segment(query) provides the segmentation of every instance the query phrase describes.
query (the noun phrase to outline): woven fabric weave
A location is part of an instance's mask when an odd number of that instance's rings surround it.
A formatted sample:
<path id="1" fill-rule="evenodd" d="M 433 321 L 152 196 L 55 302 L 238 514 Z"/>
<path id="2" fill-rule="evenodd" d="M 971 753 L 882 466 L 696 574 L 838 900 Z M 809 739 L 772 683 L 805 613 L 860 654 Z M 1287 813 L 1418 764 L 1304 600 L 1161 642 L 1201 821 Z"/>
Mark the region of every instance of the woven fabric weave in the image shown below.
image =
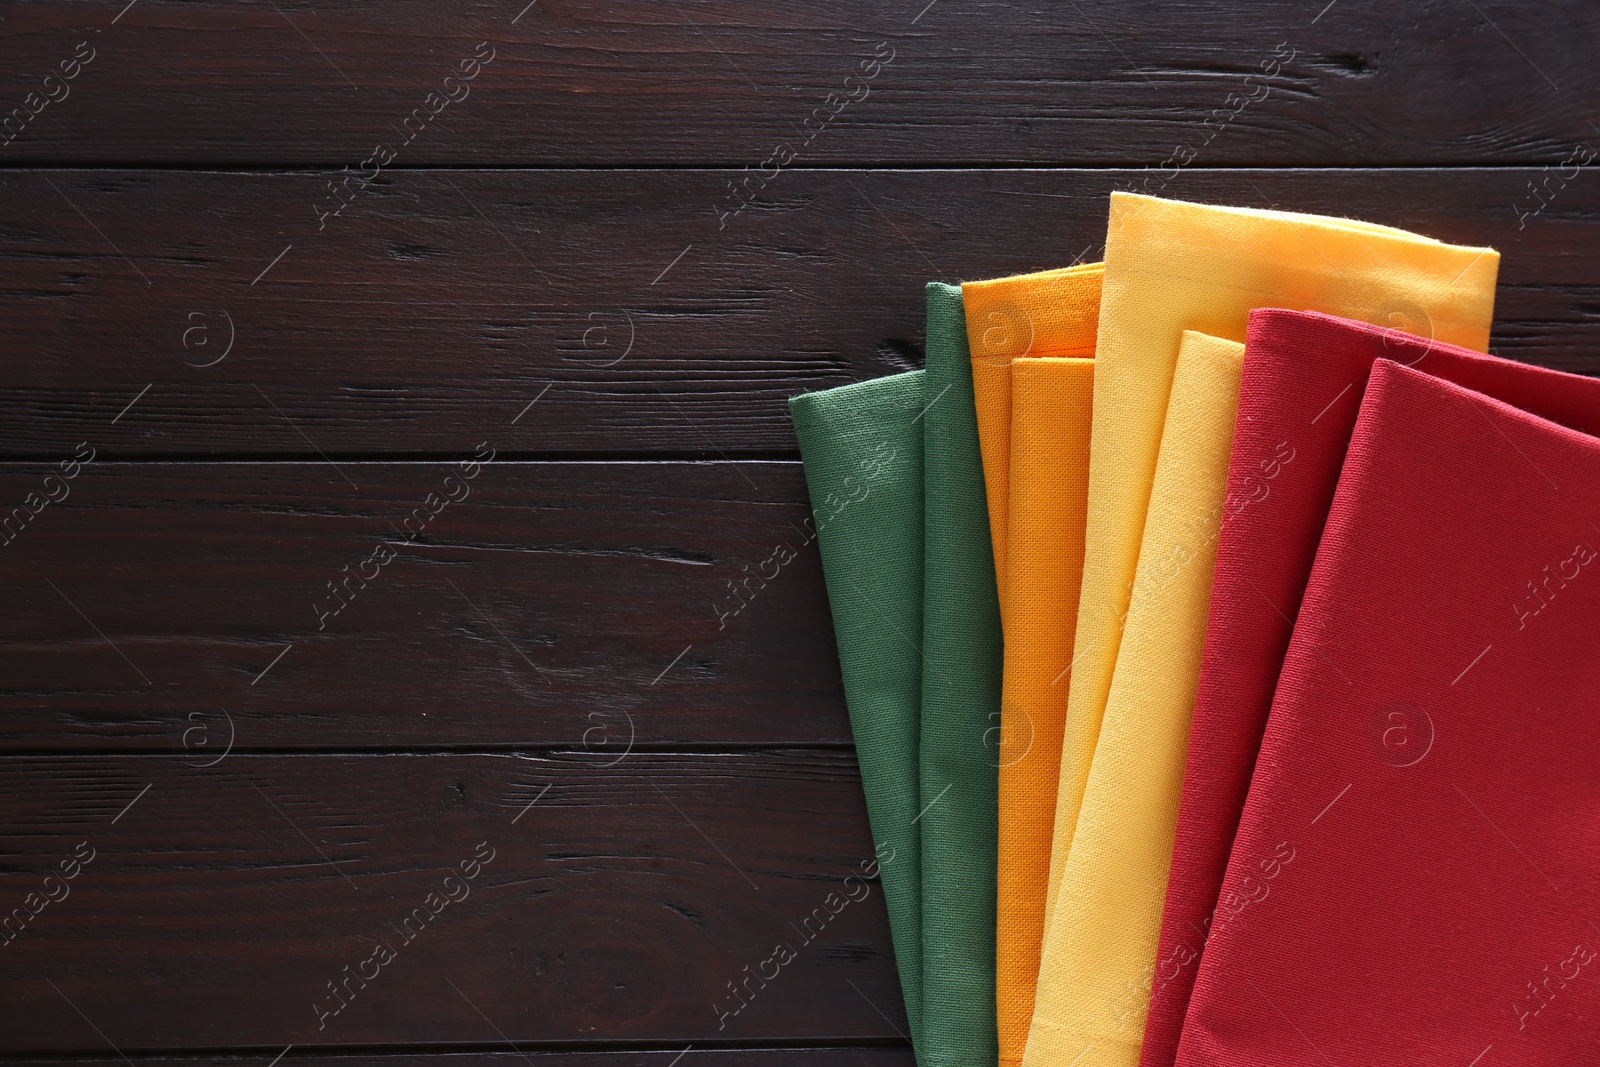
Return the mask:
<path id="1" fill-rule="evenodd" d="M 1286 649 L 1372 366 L 1379 358 L 1398 362 L 1586 433 L 1600 434 L 1600 381 L 1511 362 L 1419 337 L 1317 313 L 1267 309 L 1251 313 L 1238 415 L 1201 672 L 1156 967 L 1155 984 L 1141 1061 L 1143 1067 L 1171 1067 L 1198 968 Z"/>
<path id="2" fill-rule="evenodd" d="M 1120 651 L 1181 334 L 1186 329 L 1243 342 L 1248 311 L 1261 304 L 1311 307 L 1387 324 L 1426 325 L 1442 340 L 1481 348 L 1487 341 L 1498 256 L 1493 250 L 1448 245 L 1386 227 L 1315 216 L 1179 203 L 1128 194 L 1113 193 L 1097 351 L 1085 556 L 1054 830 L 1046 930 L 1054 929 L 1058 899 Z M 1148 960 L 1131 972 L 1107 971 L 1086 987 L 1068 977 L 1081 972 L 1055 952 L 1046 934 L 1033 1027 L 1083 1035 L 1084 1067 L 1107 1062 L 1129 1067 L 1138 1060 L 1154 959 L 1154 935 Z M 1161 906 L 1129 899 L 1129 929 L 1158 931 Z M 1169 826 L 1176 816 L 1179 784 L 1171 779 L 1149 816 Z M 1169 726 L 1181 720 L 1182 737 L 1150 741 L 1166 753 L 1186 743 L 1187 717 L 1166 716 Z M 1050 1061 L 1033 1057 L 1031 1037 L 1026 1067 L 1041 1067 Z M 1203 634 L 1204 611 L 1188 622 Z"/>
<path id="3" fill-rule="evenodd" d="M 1094 263 L 962 284 L 962 289 L 973 368 L 974 388 L 997 578 L 1004 609 L 1008 508 L 1011 411 L 1011 361 L 1031 357 L 1086 358 L 1092 356 L 1096 339 L 1104 263 Z"/>
<path id="4" fill-rule="evenodd" d="M 1020 1063 L 1032 1015 L 1043 933 L 1044 907 L 1069 667 L 1082 555 L 1094 365 L 1091 358 L 1028 358 L 1012 363 L 1011 489 L 1008 609 L 1000 740 L 1000 793 L 996 949 L 1001 1063 Z"/>
<path id="5" fill-rule="evenodd" d="M 1095 263 L 962 285 L 1005 642 L 1004 680 L 999 725 L 999 844 L 996 879 L 996 1007 L 1000 1061 L 1009 1064 L 1020 1062 L 1034 1003 L 1067 688 L 1064 672 L 1069 664 L 1081 567 L 1092 372 L 1104 264 Z"/>
<path id="6" fill-rule="evenodd" d="M 1595 504 L 1600 498 L 1600 440 L 1421 371 L 1380 359 L 1371 372 L 1281 672 L 1180 1044 L 1179 1067 L 1291 1067 L 1302 1064 L 1504 1063 L 1562 1065 L 1594 1062 L 1600 999 L 1600 839 L 1593 816 L 1600 807 L 1600 718 L 1593 711 L 1600 680 L 1600 544 Z"/>
<path id="7" fill-rule="evenodd" d="M 803 457 L 849 711 L 913 1045 L 922 1049 L 923 993 L 918 745 L 922 687 L 923 543 L 923 443 L 924 371 L 915 371 L 795 397 L 789 405 Z"/>
<path id="8" fill-rule="evenodd" d="M 1026 1054 L 1040 1063 L 1113 1062 L 1136 1054 L 1142 1038 L 1148 985 L 1145 975 L 1155 955 L 1194 688 L 1199 671 L 1205 615 L 1232 436 L 1244 345 L 1188 331 L 1182 334 L 1124 636 L 1073 843 L 1046 938 L 1050 980 L 1075 995 L 1034 1018 Z"/>
<path id="9" fill-rule="evenodd" d="M 919 769 L 922 881 L 923 1067 L 992 1067 L 996 1059 L 995 998 L 995 888 L 998 774 L 992 728 L 1000 708 L 1002 642 L 992 549 L 974 401 L 972 371 L 960 288 L 932 282 L 927 287 L 926 396 L 920 421 L 924 434 L 925 557 L 922 632 L 923 656 Z"/>

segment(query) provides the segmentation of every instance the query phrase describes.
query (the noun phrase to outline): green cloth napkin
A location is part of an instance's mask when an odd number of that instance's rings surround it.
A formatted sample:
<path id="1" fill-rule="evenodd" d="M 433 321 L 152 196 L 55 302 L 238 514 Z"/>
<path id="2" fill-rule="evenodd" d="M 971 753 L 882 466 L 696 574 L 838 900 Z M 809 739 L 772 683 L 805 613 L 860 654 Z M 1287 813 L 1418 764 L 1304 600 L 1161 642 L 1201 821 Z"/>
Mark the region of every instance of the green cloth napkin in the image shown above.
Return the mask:
<path id="1" fill-rule="evenodd" d="M 791 398 L 790 407 L 802 454 L 832 615 L 848 710 L 853 731 L 914 1050 L 922 1053 L 923 988 L 918 770 L 922 656 L 923 551 L 923 439 L 924 371 L 914 371 Z"/>
<path id="2" fill-rule="evenodd" d="M 961 288 L 933 282 L 927 286 L 925 410 L 923 414 L 925 547 L 923 587 L 920 759 L 922 901 L 923 1067 L 994 1067 L 998 1057 L 995 990 L 996 882 L 998 786 L 997 744 L 1002 680 L 1002 645 L 997 591 Z"/>

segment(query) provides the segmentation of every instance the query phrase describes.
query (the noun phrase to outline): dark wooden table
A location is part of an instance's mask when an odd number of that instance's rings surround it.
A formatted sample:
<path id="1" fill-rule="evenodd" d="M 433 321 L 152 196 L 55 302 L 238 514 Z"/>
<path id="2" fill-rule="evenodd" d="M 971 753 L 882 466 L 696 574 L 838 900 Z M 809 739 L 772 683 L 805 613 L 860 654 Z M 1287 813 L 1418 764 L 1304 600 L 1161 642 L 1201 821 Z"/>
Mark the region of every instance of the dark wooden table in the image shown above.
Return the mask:
<path id="1" fill-rule="evenodd" d="M 1109 189 L 1358 216 L 1503 251 L 1495 352 L 1567 370 L 1600 371 L 1600 182 L 1586 165 L 1600 145 L 1600 9 L 1590 1 L 1368 0 L 1100 5 L 953 0 L 762 5 L 709 0 L 304 1 L 14 0 L 0 14 L 0 584 L 9 608 L 0 617 L 0 1050 L 11 1063 L 558 1064 L 908 1066 L 887 925 L 876 886 L 807 942 L 798 929 L 871 851 L 786 396 L 918 365 L 923 283 L 1055 267 L 1100 252 Z M 787 543 L 798 556 L 746 604 L 731 590 Z M 800 951 L 763 987 L 744 979 L 781 942 Z"/>

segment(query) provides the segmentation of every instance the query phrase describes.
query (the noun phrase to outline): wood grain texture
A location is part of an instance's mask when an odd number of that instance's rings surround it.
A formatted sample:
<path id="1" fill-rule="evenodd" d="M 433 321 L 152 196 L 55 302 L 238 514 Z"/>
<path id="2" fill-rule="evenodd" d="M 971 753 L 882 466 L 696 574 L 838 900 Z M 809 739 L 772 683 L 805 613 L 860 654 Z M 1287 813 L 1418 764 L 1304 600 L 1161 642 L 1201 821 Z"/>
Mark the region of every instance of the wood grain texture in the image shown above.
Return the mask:
<path id="1" fill-rule="evenodd" d="M 86 438 L 108 455 L 466 454 L 491 431 L 502 450 L 529 454 L 740 456 L 795 453 L 787 396 L 912 367 L 920 360 L 923 279 L 964 280 L 1060 265 L 1101 251 L 1109 190 L 1144 180 L 1130 171 L 1023 171 L 781 172 L 754 203 L 719 229 L 728 171 L 416 171 L 385 174 L 320 231 L 311 205 L 326 194 L 326 175 L 123 171 L 0 173 L 0 338 L 10 357 L 0 366 L 0 455 L 61 457 Z M 1148 187 L 1166 196 L 1370 218 L 1455 242 L 1495 245 L 1504 255 L 1493 345 L 1499 354 L 1584 373 L 1600 370 L 1592 333 L 1600 314 L 1600 186 L 1586 167 L 1536 200 L 1527 187 L 1556 173 L 1524 168 L 1279 171 L 1189 169 Z"/>
<path id="2" fill-rule="evenodd" d="M 383 750 L 502 745 L 568 750 L 598 767 L 633 747 L 848 743 L 850 737 L 802 472 L 798 463 L 507 462 L 496 459 L 466 478 L 459 463 L 87 463 L 69 482 L 34 464 L 0 467 L 0 578 L 9 609 L 0 619 L 0 750 L 159 750 L 204 763 L 232 744 L 239 749 Z M 30 513 L 30 493 L 65 496 Z"/>
<path id="3" fill-rule="evenodd" d="M 837 1046 L 740 1049 L 696 1046 L 631 1050 L 551 1051 L 523 1045 L 517 1052 L 502 1041 L 501 1050 L 362 1053 L 293 1049 L 280 1061 L 274 1060 L 282 1051 L 138 1055 L 140 1067 L 195 1067 L 198 1063 L 232 1065 L 239 1067 L 272 1067 L 276 1061 L 287 1067 L 529 1067 L 668 1067 L 678 1055 L 686 1055 L 681 1067 L 915 1067 L 909 1044 L 896 1047 L 867 1046 L 863 1047 Z M 101 1067 L 121 1059 L 84 1056 L 56 1055 L 47 1057 L 9 1056 L 4 1061 L 13 1067 Z"/>
<path id="4" fill-rule="evenodd" d="M 848 753 L 773 750 L 715 758 L 640 753 L 605 771 L 575 759 L 500 755 L 370 756 L 233 756 L 203 771 L 161 757 L 12 758 L 0 780 L 0 847 L 8 912 L 86 841 L 94 857 L 0 949 L 0 1000 L 8 1017 L 0 1041 L 7 1050 L 169 1049 L 341 1044 L 652 1041 L 668 1044 L 765 1039 L 893 1040 L 904 1024 L 879 888 L 862 879 L 844 883 L 873 853 L 853 757 Z M 720 1024 L 716 1006 L 738 1007 L 727 986 L 772 957 L 777 944 L 790 944 L 794 957 Z M 338 1013 L 326 982 L 343 983 L 346 964 L 369 981 L 349 986 Z M 483 859 L 473 881 L 442 881 L 475 856 Z M 433 913 L 403 936 L 402 923 L 419 906 Z M 363 968 L 383 942 L 394 957 Z"/>
<path id="5" fill-rule="evenodd" d="M 7 1063 L 395 1067 L 913 1067 L 878 884 L 830 917 L 830 898 L 872 853 L 786 398 L 920 364 L 924 281 L 1000 276 L 1099 255 L 1109 189 L 1365 218 L 1503 252 L 1493 348 L 1502 356 L 1600 374 L 1600 189 L 1590 167 L 1561 178 L 1555 165 L 1600 144 L 1594 3 L 1138 0 L 1122 5 L 824 1 L 799 8 L 706 0 L 277 0 L 263 4 L 16 0 L 0 16 L 0 582 L 0 1058 Z M 465 899 L 414 915 L 483 841 L 496 851 Z M 374 957 L 377 938 L 399 949 L 335 1016 L 328 985 Z M 59 902 L 34 897 L 81 841 L 96 851 Z M 772 981 L 732 990 L 782 942 L 798 950 Z M 497 459 L 461 478 L 481 442 Z M 97 458 L 62 479 L 81 442 Z M 795 557 L 768 578 L 779 544 Z"/>
<path id="6" fill-rule="evenodd" d="M 442 3 L 281 0 L 261 6 L 144 0 L 118 17 L 124 0 L 72 6 L 34 0 L 8 5 L 0 45 L 0 103 L 17 108 L 86 40 L 95 51 L 60 101 L 44 105 L 0 158 L 29 161 L 358 164 L 377 142 L 392 141 L 407 164 L 760 164 L 778 143 L 792 143 L 808 162 L 1159 164 L 1179 145 L 1197 146 L 1202 163 L 1347 164 L 1559 161 L 1573 141 L 1590 139 L 1600 76 L 1579 42 L 1595 40 L 1600 12 L 1584 0 L 1536 4 L 1345 0 L 1333 5 L 1247 0 L 1225 6 L 1166 0 L 1091 6 L 1007 2 L 874 4 L 853 0 L 787 6 L 691 0 L 665 6 L 645 0 L 506 0 Z M 460 98 L 405 144 L 396 128 L 485 40 L 496 54 Z M 882 42 L 896 56 L 859 98 L 810 139 L 797 130 Z M 1265 86 L 1245 81 L 1281 44 L 1292 57 Z M 1259 98 L 1223 123 L 1241 93 Z"/>

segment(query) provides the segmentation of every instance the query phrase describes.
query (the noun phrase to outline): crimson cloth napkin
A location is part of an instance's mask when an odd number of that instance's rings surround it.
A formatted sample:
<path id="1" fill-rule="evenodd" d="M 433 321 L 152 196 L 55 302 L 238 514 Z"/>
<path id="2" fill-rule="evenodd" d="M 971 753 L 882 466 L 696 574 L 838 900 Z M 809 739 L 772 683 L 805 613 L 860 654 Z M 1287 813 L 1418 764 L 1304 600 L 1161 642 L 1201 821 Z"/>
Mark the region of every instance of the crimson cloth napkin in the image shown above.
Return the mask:
<path id="1" fill-rule="evenodd" d="M 1595 1062 L 1600 1002 L 1600 713 L 1600 554 L 1600 440 L 1416 369 L 1382 359 L 1373 367 L 1285 660 L 1184 1028 L 1177 1061 L 1182 1067 L 1418 1064 L 1575 1064 Z"/>
<path id="2" fill-rule="evenodd" d="M 1523 410 L 1590 433 L 1600 434 L 1600 381 L 1519 364 L 1427 339 L 1323 314 L 1269 309 L 1251 314 L 1200 682 L 1193 718 L 1175 844 L 1141 1061 L 1142 1067 L 1171 1067 L 1212 915 L 1286 648 L 1371 368 L 1383 357 L 1505 401 Z M 1492 433 L 1491 423 L 1479 421 L 1482 433 Z"/>
<path id="3" fill-rule="evenodd" d="M 923 447 L 924 371 L 915 371 L 794 397 L 789 403 L 803 459 L 833 621 L 842 675 L 913 1045 L 920 1056 L 922 1044 L 922 948 L 918 746 L 922 686 L 923 542 Z"/>

